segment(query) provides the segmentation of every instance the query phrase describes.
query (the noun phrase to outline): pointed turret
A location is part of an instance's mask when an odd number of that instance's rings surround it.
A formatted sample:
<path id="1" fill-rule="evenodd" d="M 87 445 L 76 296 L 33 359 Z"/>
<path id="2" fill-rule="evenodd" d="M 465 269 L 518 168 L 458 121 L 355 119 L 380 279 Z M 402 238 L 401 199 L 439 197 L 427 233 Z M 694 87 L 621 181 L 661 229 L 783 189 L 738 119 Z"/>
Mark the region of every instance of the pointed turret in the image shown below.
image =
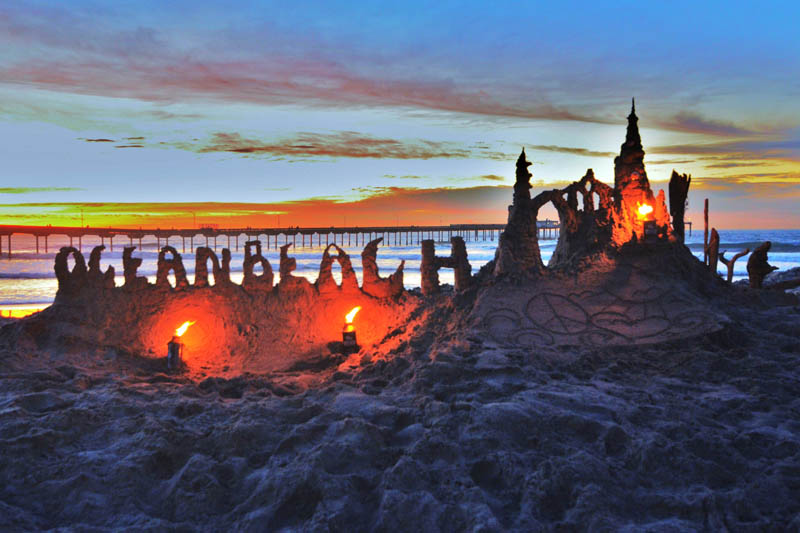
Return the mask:
<path id="1" fill-rule="evenodd" d="M 631 112 L 627 118 L 628 122 L 625 144 L 621 147 L 624 149 L 626 147 L 642 149 L 641 140 L 638 128 L 638 118 L 635 112 L 635 101 L 633 98 Z M 642 158 L 644 153 L 642 150 Z"/>
<path id="2" fill-rule="evenodd" d="M 530 180 L 532 175 L 527 168 L 532 164 L 527 160 L 524 147 L 516 163 L 516 179 L 514 187 L 513 203 L 509 208 L 509 214 L 507 226 L 501 235 L 495 262 L 495 273 L 508 273 L 512 272 L 532 274 L 536 274 L 544 268 L 539 250 L 536 217 L 536 213 L 532 211 L 530 191 L 531 187 Z"/>
<path id="3" fill-rule="evenodd" d="M 635 102 L 632 98 L 632 106 L 631 111 L 627 118 L 628 123 L 625 142 L 621 146 L 620 155 L 615 158 L 615 189 L 624 196 L 652 196 L 643 162 L 644 153 L 638 128 L 638 118 L 635 112 Z"/>
<path id="4" fill-rule="evenodd" d="M 514 187 L 514 205 L 518 205 L 527 206 L 530 200 L 530 190 L 531 186 L 529 181 L 532 175 L 527 168 L 532 164 L 527 161 L 524 146 L 516 163 L 516 181 Z"/>

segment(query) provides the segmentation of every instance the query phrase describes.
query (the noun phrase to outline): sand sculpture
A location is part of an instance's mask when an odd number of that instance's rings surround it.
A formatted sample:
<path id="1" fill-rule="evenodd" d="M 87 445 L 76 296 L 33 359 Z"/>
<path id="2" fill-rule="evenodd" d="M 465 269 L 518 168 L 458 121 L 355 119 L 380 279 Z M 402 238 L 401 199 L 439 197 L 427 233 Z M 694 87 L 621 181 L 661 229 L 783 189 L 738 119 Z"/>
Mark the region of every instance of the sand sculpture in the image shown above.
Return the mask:
<path id="1" fill-rule="evenodd" d="M 124 285 L 115 287 L 113 267 L 102 273 L 100 264 L 103 246 L 95 247 L 91 252 L 88 271 L 83 255 L 75 248 L 63 247 L 55 257 L 55 272 L 60 286 L 51 313 L 67 316 L 81 316 L 87 327 L 80 330 L 94 342 L 158 356 L 179 322 L 198 319 L 204 325 L 186 334 L 195 337 L 192 354 L 204 353 L 205 361 L 220 365 L 259 354 L 265 359 L 259 368 L 265 370 L 284 368 L 303 353 L 323 347 L 340 337 L 344 313 L 355 305 L 365 306 L 371 319 L 360 325 L 359 339 L 374 342 L 401 323 L 409 309 L 403 282 L 403 262 L 387 279 L 379 275 L 376 257 L 380 238 L 368 243 L 363 252 L 364 278 L 360 288 L 349 255 L 334 243 L 324 250 L 317 281 L 313 284 L 303 277 L 293 275 L 297 261 L 287 253 L 291 245 L 281 247 L 280 280 L 276 285 L 271 264 L 263 255 L 260 241 L 249 241 L 245 244 L 242 285 L 232 282 L 230 276 L 230 251 L 224 248 L 221 261 L 211 248 L 199 247 L 196 251 L 194 284 L 189 283 L 181 254 L 169 245 L 159 251 L 155 284 L 137 274 L 143 259 L 132 256 L 136 247 L 126 247 L 123 253 Z M 342 282 L 338 285 L 331 273 L 334 261 L 341 266 Z M 209 262 L 214 281 L 213 286 L 209 279 Z M 170 272 L 175 276 L 174 286 L 169 280 Z M 75 265 L 70 269 L 68 261 L 71 256 Z"/>
<path id="2" fill-rule="evenodd" d="M 164 246 L 160 251 L 158 257 L 158 264 L 156 278 L 156 286 L 161 287 L 166 287 L 170 286 L 168 276 L 171 271 L 174 274 L 176 282 L 175 289 L 183 289 L 189 286 L 184 265 L 183 264 L 181 255 L 173 246 Z M 166 259 L 166 253 L 171 254 L 171 259 Z"/>
<path id="3" fill-rule="evenodd" d="M 385 279 L 379 275 L 376 259 L 378 245 L 383 239 L 377 239 L 368 243 L 362 254 L 364 269 L 364 281 L 360 288 L 349 255 L 336 244 L 331 244 L 324 250 L 318 278 L 313 286 L 321 293 L 361 291 L 376 298 L 391 298 L 399 296 L 404 292 L 403 279 L 404 260 L 393 274 Z M 91 252 L 88 271 L 82 253 L 74 247 L 62 247 L 56 256 L 54 267 L 59 286 L 56 302 L 72 298 L 86 288 L 114 289 L 114 269 L 110 266 L 104 273 L 100 271 L 100 259 L 105 246 L 96 246 Z M 288 255 L 289 244 L 281 247 L 280 271 L 281 279 L 278 285 L 274 285 L 274 274 L 270 263 L 263 255 L 260 241 L 246 241 L 243 268 L 242 287 L 249 291 L 269 291 L 280 286 L 298 288 L 308 281 L 304 278 L 291 275 L 296 268 L 296 260 Z M 151 285 L 146 278 L 136 275 L 143 259 L 131 256 L 136 246 L 124 248 L 123 259 L 125 284 L 119 288 L 131 291 L 146 290 L 150 287 L 173 288 L 168 279 L 170 271 L 174 274 L 176 282 L 174 289 L 178 291 L 190 288 L 181 254 L 173 246 L 164 246 L 159 253 L 155 286 Z M 194 288 L 209 287 L 208 262 L 211 261 L 215 287 L 232 285 L 230 278 L 230 252 L 227 248 L 222 251 L 223 258 L 222 265 L 214 251 L 206 247 L 197 247 Z M 460 276 L 462 287 L 467 283 L 470 269 L 463 240 L 457 236 L 454 241 L 454 258 L 435 258 L 443 266 L 451 266 L 462 269 Z M 332 265 L 335 260 L 342 267 L 342 282 L 338 285 L 332 275 Z M 68 265 L 68 259 L 71 255 L 76 263 L 70 271 Z M 261 274 L 256 275 L 253 268 L 259 264 L 263 270 Z M 338 252 L 336 256 L 329 255 L 332 248 Z"/>
<path id="4" fill-rule="evenodd" d="M 580 180 L 562 189 L 546 190 L 531 199 L 529 163 L 523 150 L 517 162 L 513 200 L 494 260 L 481 270 L 476 304 L 472 314 L 475 323 L 499 344 L 531 348 L 544 345 L 606 345 L 646 343 L 700 334 L 718 329 L 727 318 L 712 305 L 706 295 L 720 289 L 722 280 L 695 258 L 683 244 L 683 221 L 690 176 L 672 171 L 669 211 L 663 190 L 654 195 L 648 181 L 635 107 L 631 107 L 625 141 L 614 161 L 614 188 L 597 180 L 590 168 Z M 558 243 L 547 266 L 542 262 L 536 229 L 538 211 L 548 202 L 553 204 L 561 220 Z"/>
<path id="5" fill-rule="evenodd" d="M 454 288 L 457 293 L 462 292 L 470 287 L 472 279 L 472 268 L 469 262 L 465 244 L 463 238 L 459 236 L 451 237 L 451 255 L 447 257 L 436 256 L 434 240 L 423 240 L 421 244 L 421 290 L 424 295 L 430 295 L 438 293 L 440 289 L 438 273 L 440 268 L 452 268 L 454 272 Z"/>
<path id="6" fill-rule="evenodd" d="M 673 171 L 669 186 L 669 210 L 662 190 L 654 194 L 648 181 L 635 106 L 631 107 L 625 141 L 614 161 L 614 187 L 597 180 L 590 168 L 581 179 L 561 189 L 546 190 L 532 198 L 529 167 L 524 148 L 517 161 L 512 205 L 493 260 L 474 277 L 462 237 L 452 237 L 450 256 L 437 256 L 433 239 L 421 242 L 421 293 L 433 299 L 440 293 L 438 269 L 451 267 L 455 273 L 454 291 L 473 325 L 499 344 L 530 348 L 543 345 L 607 345 L 648 343 L 716 331 L 728 319 L 709 300 L 725 284 L 716 271 L 720 235 L 712 229 L 708 266 L 697 260 L 683 244 L 684 213 L 691 176 Z M 124 286 L 115 288 L 113 268 L 100 272 L 101 246 L 92 250 L 88 270 L 79 250 L 63 247 L 54 260 L 59 289 L 54 307 L 67 306 L 92 310 L 93 326 L 106 343 L 157 353 L 177 321 L 207 315 L 216 317 L 203 344 L 205 351 L 231 353 L 240 350 L 261 358 L 268 351 L 273 363 L 264 369 L 277 368 L 282 357 L 323 345 L 340 334 L 340 317 L 353 305 L 365 305 L 366 330 L 358 338 L 378 340 L 401 325 L 424 302 L 403 289 L 403 262 L 387 279 L 379 276 L 376 258 L 380 238 L 369 242 L 362 252 L 363 282 L 360 288 L 349 255 L 335 243 L 324 248 L 316 282 L 292 274 L 297 265 L 286 244 L 280 248 L 279 282 L 275 284 L 273 269 L 257 240 L 245 243 L 242 285 L 230 281 L 230 250 L 222 250 L 222 262 L 210 247 L 197 248 L 194 285 L 189 284 L 181 255 L 170 245 L 160 249 L 155 285 L 136 274 L 143 260 L 132 256 L 135 247 L 126 247 L 123 254 Z M 537 213 L 549 202 L 556 208 L 560 221 L 559 240 L 547 266 L 542 261 L 537 232 Z M 751 285 L 759 288 L 765 275 L 775 269 L 767 263 L 768 242 L 747 261 Z M 341 266 L 341 284 L 336 283 L 331 272 L 335 262 Z M 718 258 L 728 266 L 729 281 L 737 255 L 728 261 L 722 253 Z M 68 256 L 74 257 L 75 267 L 69 271 Z M 209 285 L 209 260 L 215 284 Z M 174 288 L 167 278 L 174 273 Z"/>
<path id="7" fill-rule="evenodd" d="M 261 241 L 256 240 L 245 242 L 245 255 L 243 265 L 243 279 L 242 286 L 250 290 L 261 290 L 268 291 L 273 288 L 274 278 L 274 274 L 270 263 L 262 254 Z M 259 276 L 254 273 L 255 265 L 260 265 L 263 271 Z M 251 252 L 253 247 L 255 247 L 255 253 Z"/>
<path id="8" fill-rule="evenodd" d="M 579 180 L 562 189 L 547 190 L 532 198 L 530 196 L 530 174 L 524 148 L 517 162 L 513 201 L 510 207 L 507 227 L 501 235 L 494 265 L 494 275 L 541 276 L 545 271 L 539 248 L 536 223 L 539 210 L 550 201 L 556 209 L 560 219 L 559 241 L 548 268 L 569 267 L 575 262 L 612 248 L 617 249 L 632 242 L 645 242 L 645 227 L 652 226 L 651 240 L 660 241 L 677 240 L 670 227 L 670 218 L 663 191 L 655 196 L 651 190 L 643 162 L 644 153 L 638 129 L 638 118 L 633 107 L 628 119 L 627 135 L 619 156 L 615 160 L 615 184 L 613 188 L 596 179 L 591 169 Z M 683 218 L 684 195 L 683 202 L 672 208 Z M 643 216 L 639 210 L 641 206 L 646 206 L 651 210 Z"/>
<path id="9" fill-rule="evenodd" d="M 366 293 L 379 298 L 394 297 L 398 296 L 404 291 L 403 278 L 403 271 L 406 261 L 402 261 L 396 272 L 392 274 L 387 278 L 380 277 L 376 260 L 378 245 L 383 239 L 379 238 L 373 240 L 368 243 L 361 254 L 362 260 L 362 274 L 363 278 L 362 289 Z"/>
<path id="10" fill-rule="evenodd" d="M 763 280 L 766 275 L 774 271 L 778 268 L 768 263 L 768 252 L 771 247 L 771 242 L 767 241 L 754 250 L 747 262 L 747 269 L 749 277 L 750 286 L 753 288 L 761 288 L 763 284 Z"/>

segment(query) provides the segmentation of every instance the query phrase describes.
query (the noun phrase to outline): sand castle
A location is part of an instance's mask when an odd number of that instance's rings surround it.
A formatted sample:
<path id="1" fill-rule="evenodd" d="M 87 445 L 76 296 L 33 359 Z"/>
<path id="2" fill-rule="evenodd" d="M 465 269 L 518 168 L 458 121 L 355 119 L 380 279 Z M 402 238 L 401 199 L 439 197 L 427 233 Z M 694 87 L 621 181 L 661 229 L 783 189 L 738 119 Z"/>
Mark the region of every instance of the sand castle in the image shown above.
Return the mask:
<path id="1" fill-rule="evenodd" d="M 715 272 L 696 259 L 683 244 L 683 218 L 690 177 L 673 171 L 669 189 L 669 209 L 663 191 L 654 194 L 647 178 L 637 116 L 632 106 L 625 141 L 615 162 L 614 187 L 597 180 L 590 168 L 581 179 L 564 188 L 545 191 L 532 198 L 529 167 L 524 148 L 517 161 L 513 200 L 494 259 L 473 276 L 464 241 L 454 236 L 449 257 L 437 255 L 434 240 L 421 242 L 421 292 L 403 289 L 403 263 L 387 279 L 379 276 L 376 258 L 380 238 L 369 242 L 362 253 L 363 281 L 360 287 L 348 255 L 334 243 L 324 250 L 316 283 L 291 275 L 297 264 L 288 254 L 290 244 L 281 248 L 278 284 L 258 241 L 246 242 L 242 285 L 230 281 L 230 251 L 224 248 L 221 259 L 208 247 L 197 248 L 194 284 L 189 284 L 181 255 L 169 245 L 160 250 L 155 285 L 135 273 L 142 261 L 132 255 L 136 247 L 126 247 L 123 258 L 125 284 L 115 288 L 113 269 L 100 271 L 102 246 L 92 250 L 88 268 L 77 248 L 61 248 L 54 263 L 60 287 L 54 304 L 47 314 L 76 316 L 75 331 L 100 344 L 160 357 L 173 330 L 186 320 L 198 321 L 185 338 L 203 368 L 212 366 L 277 370 L 308 354 L 326 350 L 338 338 L 345 313 L 356 305 L 365 309 L 358 324 L 360 343 L 375 346 L 407 323 L 410 316 L 450 296 L 441 294 L 437 270 L 451 267 L 455 272 L 454 293 L 462 326 L 504 346 L 534 349 L 539 346 L 596 345 L 626 345 L 655 342 L 712 332 L 728 319 L 709 299 L 726 284 Z M 544 205 L 552 203 L 561 219 L 558 244 L 547 267 L 542 261 L 537 237 L 537 215 Z M 341 265 L 342 281 L 338 285 L 331 274 L 334 261 Z M 68 269 L 68 256 L 74 257 L 75 267 Z M 209 261 L 215 284 L 209 284 Z M 170 273 L 175 277 L 174 287 L 167 279 Z"/>
<path id="2" fill-rule="evenodd" d="M 711 308 L 705 295 L 721 286 L 719 278 L 695 258 L 683 244 L 684 212 L 690 177 L 673 172 L 670 184 L 670 208 L 668 212 L 663 190 L 653 194 L 644 165 L 644 154 L 638 129 L 638 118 L 632 104 L 625 141 L 615 162 L 615 183 L 613 188 L 597 180 L 590 168 L 580 180 L 562 189 L 545 191 L 531 199 L 528 166 L 524 149 L 518 159 L 513 203 L 509 208 L 508 228 L 501 235 L 495 259 L 483 269 L 482 286 L 472 317 L 484 331 L 501 344 L 531 348 L 540 345 L 591 345 L 648 343 L 706 333 L 719 328 L 726 316 Z M 546 268 L 542 261 L 535 229 L 538 211 L 550 201 L 559 213 L 561 226 L 558 244 Z"/>

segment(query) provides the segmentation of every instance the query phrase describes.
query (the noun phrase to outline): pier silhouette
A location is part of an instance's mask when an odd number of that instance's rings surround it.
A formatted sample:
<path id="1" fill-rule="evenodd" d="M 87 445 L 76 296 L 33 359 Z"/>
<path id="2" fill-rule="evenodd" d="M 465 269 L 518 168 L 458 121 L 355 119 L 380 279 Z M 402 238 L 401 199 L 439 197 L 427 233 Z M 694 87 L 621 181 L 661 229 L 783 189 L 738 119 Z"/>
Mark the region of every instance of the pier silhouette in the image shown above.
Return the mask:
<path id="1" fill-rule="evenodd" d="M 0 225 L 0 256 L 12 257 L 12 234 L 35 236 L 36 253 L 49 253 L 49 238 L 55 236 L 67 236 L 72 246 L 82 247 L 82 240 L 86 237 L 97 237 L 113 252 L 115 240 L 119 245 L 137 246 L 142 249 L 142 240 L 147 237 L 155 237 L 158 249 L 163 245 L 177 244 L 174 239 L 179 239 L 184 253 L 188 241 L 190 250 L 194 250 L 196 239 L 205 246 L 216 250 L 219 242 L 229 249 L 238 250 L 240 237 L 244 237 L 243 242 L 263 238 L 266 248 L 278 248 L 278 236 L 284 236 L 284 242 L 290 242 L 299 247 L 328 245 L 331 241 L 346 246 L 363 244 L 382 236 L 386 245 L 407 245 L 418 244 L 424 239 L 447 241 L 454 236 L 460 236 L 466 241 L 495 241 L 507 224 L 452 224 L 429 226 L 337 226 L 321 227 L 219 228 L 212 225 L 186 229 L 153 229 L 53 226 Z M 537 223 L 538 236 L 543 239 L 557 238 L 559 232 L 559 221 L 545 220 Z"/>

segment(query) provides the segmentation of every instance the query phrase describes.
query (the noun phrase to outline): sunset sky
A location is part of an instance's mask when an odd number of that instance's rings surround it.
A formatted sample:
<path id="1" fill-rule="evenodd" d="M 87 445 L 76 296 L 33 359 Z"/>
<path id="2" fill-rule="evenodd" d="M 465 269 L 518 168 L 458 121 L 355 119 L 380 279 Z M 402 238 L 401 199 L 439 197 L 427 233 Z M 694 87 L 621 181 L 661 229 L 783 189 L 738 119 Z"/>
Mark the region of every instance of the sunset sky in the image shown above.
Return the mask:
<path id="1" fill-rule="evenodd" d="M 0 4 L 0 155 L 0 224 L 80 225 L 105 226 L 186 226 L 209 223 L 224 226 L 426 224 L 505 221 L 516 157 L 525 146 L 537 191 L 579 179 L 591 167 L 599 178 L 613 183 L 613 159 L 623 141 L 631 97 L 635 95 L 648 173 L 655 189 L 664 188 L 672 169 L 693 174 L 688 218 L 700 223 L 703 197 L 710 198 L 713 225 L 723 228 L 800 228 L 800 8 L 797 3 L 673 2 L 525 2 L 361 2 L 267 3 L 31 1 L 6 0 Z"/>

